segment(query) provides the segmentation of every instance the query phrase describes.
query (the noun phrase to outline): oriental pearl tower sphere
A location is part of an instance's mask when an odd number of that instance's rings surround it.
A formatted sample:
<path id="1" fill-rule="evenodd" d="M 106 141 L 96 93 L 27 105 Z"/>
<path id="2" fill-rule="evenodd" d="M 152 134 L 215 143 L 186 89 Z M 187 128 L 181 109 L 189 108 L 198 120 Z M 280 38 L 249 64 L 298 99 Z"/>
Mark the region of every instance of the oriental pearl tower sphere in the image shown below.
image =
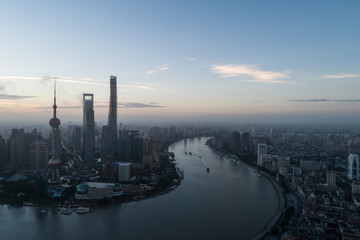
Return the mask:
<path id="1" fill-rule="evenodd" d="M 52 130 L 52 158 L 48 161 L 49 168 L 48 172 L 49 180 L 54 183 L 60 181 L 60 174 L 59 169 L 61 165 L 61 142 L 60 131 L 59 127 L 61 123 L 59 119 L 56 116 L 56 107 L 57 109 L 56 100 L 56 79 L 54 82 L 54 97 L 53 114 L 53 118 L 50 119 L 49 124 L 51 126 Z"/>

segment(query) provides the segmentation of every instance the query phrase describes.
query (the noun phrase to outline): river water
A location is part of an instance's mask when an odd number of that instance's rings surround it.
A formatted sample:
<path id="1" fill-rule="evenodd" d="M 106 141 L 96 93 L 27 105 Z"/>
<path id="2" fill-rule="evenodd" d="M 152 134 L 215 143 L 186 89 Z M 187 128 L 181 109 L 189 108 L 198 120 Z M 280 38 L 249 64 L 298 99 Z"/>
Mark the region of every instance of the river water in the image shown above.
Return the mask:
<path id="1" fill-rule="evenodd" d="M 179 141 L 170 146 L 169 151 L 175 152 L 175 158 L 178 166 L 184 170 L 184 179 L 179 187 L 167 194 L 136 202 L 106 206 L 96 210 L 90 214 L 82 215 L 73 214 L 68 216 L 49 212 L 43 213 L 40 208 L 0 206 L 0 240 L 15 239 L 154 239 L 163 240 L 181 239 L 249 239 L 263 228 L 276 212 L 279 202 L 276 192 L 272 185 L 266 178 L 257 176 L 241 165 L 213 153 L 205 144 L 207 138 L 196 138 Z M 205 171 L 208 166 L 211 172 Z M 192 151 L 192 155 L 184 153 Z"/>

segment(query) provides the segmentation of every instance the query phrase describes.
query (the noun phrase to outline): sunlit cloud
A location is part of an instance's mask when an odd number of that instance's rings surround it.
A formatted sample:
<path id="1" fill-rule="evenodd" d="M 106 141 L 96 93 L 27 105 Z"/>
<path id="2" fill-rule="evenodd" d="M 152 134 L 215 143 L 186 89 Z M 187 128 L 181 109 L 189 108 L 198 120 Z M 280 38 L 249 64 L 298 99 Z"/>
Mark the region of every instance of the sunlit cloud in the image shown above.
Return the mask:
<path id="1" fill-rule="evenodd" d="M 150 90 L 154 90 L 154 88 L 146 86 L 135 86 L 138 88 Z"/>
<path id="2" fill-rule="evenodd" d="M 123 108 L 159 108 L 164 107 L 164 106 L 153 104 L 140 103 L 132 102 L 126 102 L 124 103 L 120 103 L 119 102 L 118 107 Z"/>
<path id="3" fill-rule="evenodd" d="M 146 103 L 128 102 L 122 102 L 118 103 L 118 105 L 119 108 L 160 108 L 165 107 L 160 105 L 151 103 Z M 71 105 L 61 106 L 62 105 L 58 106 L 58 109 L 81 109 L 84 107 L 81 105 Z M 103 104 L 94 104 L 94 108 L 96 109 L 103 108 L 109 108 L 109 105 Z M 40 106 L 35 108 L 39 109 L 43 109 L 45 110 L 50 109 L 53 107 L 51 106 Z"/>
<path id="4" fill-rule="evenodd" d="M 0 79 L 15 80 L 40 80 L 40 82 L 44 84 L 45 82 L 55 80 L 56 78 L 56 81 L 61 82 L 75 84 L 93 85 L 98 86 L 104 86 L 109 87 L 109 83 L 106 82 L 108 81 L 102 80 L 97 80 L 89 78 L 85 78 L 77 79 L 70 77 L 60 77 L 46 76 L 42 77 L 24 76 L 0 76 Z M 118 85 L 118 87 L 131 88 L 137 88 L 141 89 L 154 90 L 154 88 L 152 87 L 141 85 L 127 85 L 123 84 L 125 85 Z"/>
<path id="5" fill-rule="evenodd" d="M 289 100 L 286 101 L 290 102 L 314 102 L 312 103 L 321 102 L 338 102 L 349 103 L 360 102 L 360 99 L 327 99 L 323 98 L 321 99 L 303 99 Z"/>
<path id="6" fill-rule="evenodd" d="M 257 69 L 255 66 L 247 65 L 213 65 L 211 68 L 212 72 L 216 73 L 217 74 L 222 75 L 222 77 L 234 77 L 242 75 L 248 76 L 254 79 L 249 80 L 245 81 L 252 82 L 275 83 L 289 83 L 289 82 L 281 80 L 277 80 L 280 79 L 288 78 L 289 71 L 280 72 L 266 71 Z"/>
<path id="7" fill-rule="evenodd" d="M 197 59 L 196 58 L 188 57 L 184 57 L 185 60 L 190 61 L 196 61 Z"/>
<path id="8" fill-rule="evenodd" d="M 168 69 L 168 65 L 170 64 L 166 64 L 162 65 L 156 66 L 154 70 L 151 70 L 146 72 L 147 74 L 151 74 L 166 70 Z"/>
<path id="9" fill-rule="evenodd" d="M 0 79 L 13 79 L 28 80 L 41 80 L 44 78 L 42 77 L 37 77 L 21 76 L 0 76 Z"/>
<path id="10" fill-rule="evenodd" d="M 341 73 L 337 73 L 339 74 L 329 75 L 324 75 L 323 78 L 336 79 L 351 78 L 355 78 L 360 77 L 360 75 L 356 74 L 351 74 Z"/>
<path id="11" fill-rule="evenodd" d="M 28 96 L 16 95 L 12 95 L 0 94 L 0 99 L 15 99 L 13 100 L 18 99 L 22 99 L 33 98 L 36 96 Z"/>

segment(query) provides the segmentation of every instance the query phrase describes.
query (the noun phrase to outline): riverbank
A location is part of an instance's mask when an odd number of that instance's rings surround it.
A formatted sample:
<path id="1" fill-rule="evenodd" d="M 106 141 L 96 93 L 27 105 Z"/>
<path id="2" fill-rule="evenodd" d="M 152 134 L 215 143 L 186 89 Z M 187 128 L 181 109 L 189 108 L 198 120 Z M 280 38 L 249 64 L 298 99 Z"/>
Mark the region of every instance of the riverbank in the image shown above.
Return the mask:
<path id="1" fill-rule="evenodd" d="M 124 189 L 124 193 L 118 196 L 114 196 L 110 198 L 81 200 L 77 200 L 74 196 L 76 188 L 76 185 L 73 186 L 71 191 L 67 191 L 67 193 L 60 197 L 52 198 L 43 194 L 42 197 L 37 191 L 36 181 L 31 179 L 24 181 L 12 183 L 4 183 L 1 185 L 0 200 L 0 204 L 20 207 L 25 206 L 47 208 L 55 208 L 66 207 L 70 205 L 74 205 L 82 207 L 90 207 L 94 208 L 110 204 L 118 204 L 149 199 L 169 192 L 176 189 L 176 188 L 181 182 L 181 177 L 176 168 L 176 163 L 169 159 L 169 160 L 162 163 L 162 167 L 165 168 L 165 173 L 157 186 L 151 185 L 152 190 L 144 192 L 144 191 L 131 192 L 127 193 Z M 136 188 L 141 182 L 137 181 L 131 185 Z"/>
<path id="2" fill-rule="evenodd" d="M 215 153 L 219 155 L 224 155 L 231 158 L 235 158 L 236 160 L 241 162 L 243 166 L 249 169 L 249 170 L 253 168 L 257 168 L 257 171 L 271 183 L 275 190 L 279 200 L 278 205 L 277 211 L 276 212 L 263 229 L 251 238 L 253 240 L 257 240 L 262 239 L 270 232 L 273 227 L 276 227 L 281 218 L 284 213 L 285 209 L 285 204 L 284 191 L 277 183 L 277 182 L 272 179 L 272 177 L 267 174 L 262 172 L 260 168 L 256 165 L 250 164 L 231 154 L 225 151 L 217 149 L 209 144 L 210 139 L 207 142 L 207 146 Z"/>
<path id="3" fill-rule="evenodd" d="M 271 230 L 274 227 L 276 227 L 279 221 L 284 213 L 285 209 L 285 201 L 283 191 L 279 185 L 269 176 L 265 176 L 272 184 L 276 191 L 277 195 L 279 199 L 279 203 L 278 208 L 276 212 L 272 218 L 267 224 L 265 228 L 254 236 L 252 239 L 255 240 L 261 239 L 265 237 Z"/>

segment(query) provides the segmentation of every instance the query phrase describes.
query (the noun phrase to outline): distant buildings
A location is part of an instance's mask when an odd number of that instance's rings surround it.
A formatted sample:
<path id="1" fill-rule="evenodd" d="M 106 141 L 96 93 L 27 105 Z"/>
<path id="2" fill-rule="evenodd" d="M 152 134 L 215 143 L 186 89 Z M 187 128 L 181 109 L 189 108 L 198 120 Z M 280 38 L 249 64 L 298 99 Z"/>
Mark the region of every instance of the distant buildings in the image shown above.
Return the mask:
<path id="1" fill-rule="evenodd" d="M 95 163 L 95 131 L 94 110 L 94 98 L 93 94 L 83 94 L 83 145 L 84 159 L 86 164 L 91 165 Z"/>

